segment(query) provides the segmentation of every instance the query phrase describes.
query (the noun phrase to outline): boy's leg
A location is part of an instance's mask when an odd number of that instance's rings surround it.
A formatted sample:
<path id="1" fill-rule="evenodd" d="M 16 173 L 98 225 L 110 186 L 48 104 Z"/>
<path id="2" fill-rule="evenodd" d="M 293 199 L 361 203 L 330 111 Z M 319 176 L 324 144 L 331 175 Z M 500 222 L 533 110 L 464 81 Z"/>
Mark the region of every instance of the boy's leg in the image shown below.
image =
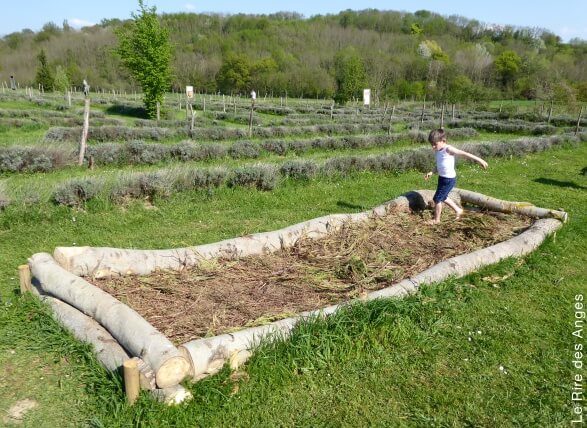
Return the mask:
<path id="1" fill-rule="evenodd" d="M 440 202 L 436 202 L 434 208 L 434 218 L 433 223 L 440 223 L 441 215 L 443 207 L 443 202 L 439 201 Z"/>
<path id="2" fill-rule="evenodd" d="M 456 215 L 456 218 L 459 219 L 463 213 L 463 209 L 459 207 L 458 206 L 456 203 L 449 198 L 447 198 L 444 202 L 451 208 L 455 211 Z"/>

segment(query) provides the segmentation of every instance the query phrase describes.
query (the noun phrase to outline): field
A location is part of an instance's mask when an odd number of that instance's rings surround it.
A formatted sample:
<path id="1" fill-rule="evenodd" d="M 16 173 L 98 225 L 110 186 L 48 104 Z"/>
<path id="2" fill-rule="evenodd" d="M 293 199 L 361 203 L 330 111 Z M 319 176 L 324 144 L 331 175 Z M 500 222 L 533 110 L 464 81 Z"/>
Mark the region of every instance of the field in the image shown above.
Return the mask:
<path id="1" fill-rule="evenodd" d="M 93 157 L 94 169 L 76 166 L 76 143 L 81 132 L 82 100 L 76 97 L 71 108 L 59 96 L 0 94 L 0 297 L 0 417 L 5 425 L 19 422 L 10 407 L 18 403 L 33 407 L 22 416 L 21 426 L 454 426 L 567 426 L 575 417 L 571 395 L 575 374 L 586 372 L 573 368 L 575 296 L 585 294 L 587 251 L 587 149 L 584 132 L 575 133 L 578 112 L 555 113 L 550 120 L 529 106 L 523 111 L 498 111 L 499 105 L 477 110 L 458 109 L 454 121 L 448 109 L 444 118 L 452 144 L 477 151 L 490 162 L 487 172 L 463 161 L 458 166 L 460 187 L 507 200 L 529 201 L 537 206 L 567 210 L 571 221 L 529 257 L 503 262 L 470 276 L 425 288 L 420 294 L 401 300 L 380 301 L 354 306 L 334 316 L 298 326 L 289 340 L 264 344 L 240 371 L 225 370 L 196 384 L 187 384 L 195 400 L 173 409 L 155 402 L 145 393 L 134 407 L 126 405 L 120 377 L 103 371 L 86 345 L 79 343 L 53 321 L 48 311 L 30 296 L 19 296 L 17 267 L 35 252 L 51 252 L 57 246 L 89 245 L 128 248 L 168 248 L 189 246 L 279 228 L 330 213 L 364 211 L 410 190 L 435 187 L 421 178 L 433 158 L 424 136 L 439 124 L 440 108 L 428 108 L 423 116 L 419 105 L 333 108 L 318 100 L 259 100 L 249 129 L 249 101 L 216 97 L 196 98 L 196 121 L 193 131 L 176 94 L 168 96 L 167 115 L 158 123 L 141 119 L 139 104 L 131 97 L 94 94 L 88 156 Z"/>

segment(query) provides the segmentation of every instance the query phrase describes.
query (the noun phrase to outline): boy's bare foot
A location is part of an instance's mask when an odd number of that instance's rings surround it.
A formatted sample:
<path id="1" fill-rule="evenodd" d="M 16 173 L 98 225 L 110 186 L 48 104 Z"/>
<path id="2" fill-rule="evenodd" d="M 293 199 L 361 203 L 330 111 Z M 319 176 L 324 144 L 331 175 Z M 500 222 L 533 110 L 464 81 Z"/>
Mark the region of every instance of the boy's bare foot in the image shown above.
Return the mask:
<path id="1" fill-rule="evenodd" d="M 433 225 L 440 224 L 440 221 L 437 221 L 433 219 L 432 220 L 428 220 L 426 223 L 426 224 Z"/>
<path id="2" fill-rule="evenodd" d="M 456 220 L 459 220 L 462 216 L 464 212 L 464 210 L 462 209 L 458 209 L 460 210 L 456 211 Z"/>

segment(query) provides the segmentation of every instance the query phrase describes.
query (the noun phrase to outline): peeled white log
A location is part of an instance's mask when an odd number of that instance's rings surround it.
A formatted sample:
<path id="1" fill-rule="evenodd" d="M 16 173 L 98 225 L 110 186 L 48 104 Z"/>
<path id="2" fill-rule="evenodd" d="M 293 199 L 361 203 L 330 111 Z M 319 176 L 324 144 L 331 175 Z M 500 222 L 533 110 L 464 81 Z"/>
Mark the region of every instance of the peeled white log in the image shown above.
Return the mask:
<path id="1" fill-rule="evenodd" d="M 105 368 L 110 371 L 118 371 L 124 362 L 130 358 L 127 353 L 112 336 L 109 332 L 93 319 L 89 317 L 70 305 L 60 300 L 53 297 L 40 294 L 35 286 L 32 292 L 37 295 L 40 299 L 51 307 L 54 318 L 69 331 L 79 340 L 93 345 L 96 357 Z"/>
<path id="2" fill-rule="evenodd" d="M 478 193 L 462 189 L 454 189 L 461 197 L 462 202 L 470 203 L 489 210 L 507 213 L 517 213 L 536 218 L 555 218 L 565 222 L 568 220 L 568 214 L 563 211 L 553 210 L 537 207 L 530 203 L 526 202 L 515 202 L 502 200 L 494 198 Z"/>
<path id="3" fill-rule="evenodd" d="M 93 318 L 109 331 L 114 338 L 130 353 L 143 359 L 152 367 L 155 372 L 156 382 L 160 389 L 175 385 L 185 378 L 190 368 L 188 362 L 168 339 L 133 310 L 105 292 L 63 269 L 49 254 L 42 253 L 32 255 L 29 262 L 34 280 L 39 284 L 43 293 L 52 295 L 80 310 L 85 314 Z"/>
<path id="4" fill-rule="evenodd" d="M 508 257 L 518 257 L 529 253 L 538 247 L 546 237 L 562 226 L 561 221 L 554 219 L 541 219 L 521 234 L 508 240 L 474 252 L 450 258 L 410 278 L 405 279 L 387 288 L 368 293 L 364 300 L 371 300 L 379 298 L 398 298 L 417 292 L 420 285 L 440 282 L 450 277 L 462 277 L 480 268 L 497 262 Z M 182 344 L 179 349 L 192 365 L 191 376 L 194 381 L 216 373 L 228 361 L 233 365 L 240 365 L 249 358 L 253 350 L 262 339 L 276 335 L 287 337 L 297 322 L 306 317 L 325 316 L 333 313 L 353 301 L 316 310 L 305 312 L 296 316 L 258 327 L 244 329 L 233 333 L 195 340 Z"/>
<path id="5" fill-rule="evenodd" d="M 124 362 L 130 358 L 128 354 L 112 335 L 97 322 L 72 306 L 56 298 L 46 295 L 40 293 L 37 287 L 33 285 L 31 291 L 35 295 L 43 302 L 48 304 L 51 308 L 53 316 L 65 329 L 72 333 L 74 337 L 81 341 L 91 344 L 98 361 L 108 370 L 114 372 L 120 370 Z M 139 371 L 140 385 L 142 389 L 152 390 L 156 388 L 155 375 L 150 366 L 144 361 L 135 357 L 137 361 Z"/>
<path id="6" fill-rule="evenodd" d="M 270 338 L 287 338 L 294 326 L 302 319 L 326 316 L 331 314 L 351 302 L 345 302 L 340 304 L 330 306 L 316 310 L 302 312 L 296 316 L 283 319 L 262 326 L 252 327 L 241 330 L 212 337 L 193 340 L 179 346 L 179 351 L 190 361 L 191 369 L 190 375 L 193 382 L 216 373 L 222 368 L 225 362 L 229 362 L 231 368 L 235 370 L 245 362 L 252 354 L 252 350 L 263 340 Z"/>
<path id="7" fill-rule="evenodd" d="M 54 252 L 54 258 L 63 268 L 77 275 L 98 278 L 131 274 L 146 275 L 156 270 L 182 270 L 196 265 L 202 260 L 220 257 L 230 257 L 234 258 L 271 252 L 293 245 L 300 237 L 317 238 L 327 234 L 348 221 L 355 222 L 365 220 L 371 216 L 383 215 L 389 210 L 424 209 L 431 199 L 433 192 L 423 191 L 408 193 L 371 210 L 354 214 L 332 214 L 300 223 L 276 231 L 260 233 L 226 240 L 215 243 L 185 248 L 158 250 L 137 250 L 102 247 L 57 247 Z M 458 199 L 458 193 L 453 195 Z"/>
<path id="8" fill-rule="evenodd" d="M 281 335 L 286 336 L 299 319 L 294 317 L 281 320 L 262 326 L 249 328 L 232 333 L 206 338 L 191 341 L 179 346 L 179 350 L 190 362 L 191 368 L 190 375 L 194 382 L 219 371 L 227 360 L 231 359 L 234 366 L 240 365 L 246 361 L 250 355 L 247 351 L 255 347 L 262 338 L 273 335 Z"/>

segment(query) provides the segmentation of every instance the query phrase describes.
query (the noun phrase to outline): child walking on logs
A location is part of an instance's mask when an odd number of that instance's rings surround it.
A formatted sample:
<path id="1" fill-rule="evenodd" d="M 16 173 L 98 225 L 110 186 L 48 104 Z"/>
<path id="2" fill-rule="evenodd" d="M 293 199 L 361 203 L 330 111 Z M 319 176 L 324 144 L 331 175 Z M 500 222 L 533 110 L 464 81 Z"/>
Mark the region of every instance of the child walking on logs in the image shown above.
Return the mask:
<path id="1" fill-rule="evenodd" d="M 434 204 L 434 218 L 431 223 L 436 224 L 440 223 L 441 215 L 444 203 L 455 211 L 457 220 L 459 219 L 464 210 L 448 197 L 456 182 L 455 156 L 461 156 L 475 161 L 480 164 L 483 169 L 488 168 L 488 163 L 484 160 L 472 154 L 449 145 L 448 146 L 446 133 L 444 129 L 437 129 L 430 132 L 428 139 L 435 153 L 436 161 L 436 169 L 425 174 L 424 179 L 428 180 L 435 172 L 439 174 L 437 189 L 433 198 Z"/>

